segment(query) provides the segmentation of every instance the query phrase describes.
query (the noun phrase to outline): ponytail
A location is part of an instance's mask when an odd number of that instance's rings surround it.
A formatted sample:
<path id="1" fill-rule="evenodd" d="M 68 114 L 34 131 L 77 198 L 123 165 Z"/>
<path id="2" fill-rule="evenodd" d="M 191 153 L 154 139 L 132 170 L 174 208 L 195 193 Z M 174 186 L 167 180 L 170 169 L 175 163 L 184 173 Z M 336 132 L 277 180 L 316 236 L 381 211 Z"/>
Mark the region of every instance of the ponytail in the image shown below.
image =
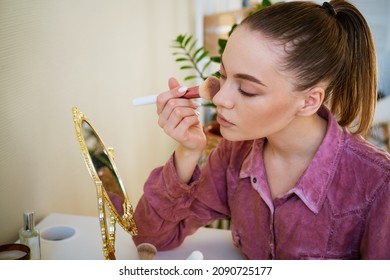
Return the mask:
<path id="1" fill-rule="evenodd" d="M 330 87 L 331 92 L 328 102 L 332 112 L 337 116 L 339 124 L 343 126 L 352 126 L 353 132 L 357 134 L 367 134 L 370 128 L 375 111 L 377 95 L 377 71 L 375 50 L 371 32 L 366 21 L 360 12 L 352 5 L 347 2 L 339 0 L 329 1 L 336 12 L 337 21 L 342 28 L 347 37 L 345 49 L 345 59 L 339 73 Z"/>

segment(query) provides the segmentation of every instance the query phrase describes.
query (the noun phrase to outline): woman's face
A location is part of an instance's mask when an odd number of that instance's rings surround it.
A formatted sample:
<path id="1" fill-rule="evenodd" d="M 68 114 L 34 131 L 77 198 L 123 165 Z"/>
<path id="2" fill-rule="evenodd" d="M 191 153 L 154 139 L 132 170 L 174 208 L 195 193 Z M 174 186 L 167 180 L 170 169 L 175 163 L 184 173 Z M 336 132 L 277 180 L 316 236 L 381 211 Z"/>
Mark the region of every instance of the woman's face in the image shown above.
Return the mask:
<path id="1" fill-rule="evenodd" d="M 219 122 L 222 135 L 227 139 L 233 141 L 246 140 L 267 137 L 282 131 L 296 118 L 296 114 L 302 105 L 303 95 L 294 91 L 293 78 L 286 73 L 281 72 L 282 60 L 281 55 L 283 51 L 260 33 L 250 30 L 244 26 L 239 26 L 232 34 L 224 51 L 220 70 L 221 76 L 220 82 L 221 88 L 212 100 L 217 107 L 217 121 Z"/>

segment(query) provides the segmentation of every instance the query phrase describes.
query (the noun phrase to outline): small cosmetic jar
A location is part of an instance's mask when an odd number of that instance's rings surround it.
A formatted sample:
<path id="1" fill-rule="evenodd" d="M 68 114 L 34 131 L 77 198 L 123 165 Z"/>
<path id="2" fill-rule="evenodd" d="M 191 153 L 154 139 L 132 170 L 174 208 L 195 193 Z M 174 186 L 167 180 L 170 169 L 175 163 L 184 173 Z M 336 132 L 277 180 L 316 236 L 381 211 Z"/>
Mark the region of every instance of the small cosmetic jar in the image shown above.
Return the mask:
<path id="1" fill-rule="evenodd" d="M 30 248 L 27 246 L 23 244 L 18 244 L 14 243 L 16 244 L 5 244 L 0 246 L 0 260 L 30 260 Z"/>

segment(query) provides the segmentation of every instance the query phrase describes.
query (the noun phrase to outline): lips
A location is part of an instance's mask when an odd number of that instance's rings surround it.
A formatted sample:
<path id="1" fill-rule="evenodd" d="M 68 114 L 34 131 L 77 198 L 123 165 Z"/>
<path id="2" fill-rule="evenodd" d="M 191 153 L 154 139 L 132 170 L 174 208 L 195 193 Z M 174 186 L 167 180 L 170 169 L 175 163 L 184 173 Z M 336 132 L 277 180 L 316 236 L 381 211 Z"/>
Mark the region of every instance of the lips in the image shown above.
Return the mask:
<path id="1" fill-rule="evenodd" d="M 220 125 L 224 127 L 229 127 L 235 125 L 223 117 L 219 112 L 217 115 L 217 120 Z"/>

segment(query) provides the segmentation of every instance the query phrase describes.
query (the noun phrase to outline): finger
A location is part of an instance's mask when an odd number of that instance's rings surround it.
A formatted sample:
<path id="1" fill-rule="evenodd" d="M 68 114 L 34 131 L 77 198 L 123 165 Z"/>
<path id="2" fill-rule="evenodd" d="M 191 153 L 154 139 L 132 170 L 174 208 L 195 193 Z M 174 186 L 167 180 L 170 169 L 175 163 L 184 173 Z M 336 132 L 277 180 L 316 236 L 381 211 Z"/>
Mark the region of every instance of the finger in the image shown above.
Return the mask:
<path id="1" fill-rule="evenodd" d="M 186 90 L 186 87 L 181 87 L 179 82 L 178 82 L 176 78 L 172 77 L 168 80 L 168 85 L 170 90 L 162 93 L 157 96 L 157 101 L 156 99 L 157 107 L 157 114 L 160 114 L 164 108 L 169 99 L 176 97 L 179 97 L 185 94 Z"/>
<path id="2" fill-rule="evenodd" d="M 158 121 L 159 126 L 163 128 L 169 122 L 174 122 L 179 123 L 180 119 L 184 117 L 194 113 L 194 111 L 196 115 L 196 110 L 200 105 L 193 101 L 184 99 L 177 98 L 175 99 L 170 99 L 162 112 L 160 113 Z"/>
<path id="3" fill-rule="evenodd" d="M 175 133 L 181 138 L 180 143 L 184 145 L 189 148 L 197 148 L 193 145 L 196 143 L 199 143 L 200 139 L 206 138 L 205 137 L 203 130 L 202 130 L 199 118 L 196 116 L 192 115 L 185 118 L 179 123 L 175 130 Z"/>
<path id="4" fill-rule="evenodd" d="M 195 101 L 190 99 L 178 98 L 170 98 L 166 103 L 164 107 L 161 112 L 159 112 L 159 122 L 160 127 L 163 127 L 168 121 L 172 114 L 175 110 L 184 110 L 185 108 L 189 109 L 193 111 L 197 109 L 197 108 L 201 105 Z"/>
<path id="5" fill-rule="evenodd" d="M 186 118 L 192 117 L 196 117 L 196 119 L 198 119 L 198 115 L 196 111 L 194 109 L 186 107 L 176 107 L 172 112 L 167 120 L 162 126 L 162 127 L 166 133 L 167 134 L 174 138 L 177 138 L 177 132 L 175 131 L 177 128 L 183 121 L 186 122 Z M 176 139 L 174 140 L 178 140 L 180 139 Z"/>
<path id="6" fill-rule="evenodd" d="M 191 127 L 195 126 L 199 126 L 200 124 L 199 116 L 196 114 L 191 114 L 193 115 L 189 115 L 183 118 L 182 119 L 175 128 L 177 133 L 181 135 L 185 135 L 186 131 L 188 131 Z M 189 139 L 184 139 L 187 140 Z"/>
<path id="7" fill-rule="evenodd" d="M 168 85 L 170 90 L 171 89 L 172 91 L 172 89 L 180 87 L 180 83 L 178 82 L 176 78 L 172 77 L 168 80 Z"/>

